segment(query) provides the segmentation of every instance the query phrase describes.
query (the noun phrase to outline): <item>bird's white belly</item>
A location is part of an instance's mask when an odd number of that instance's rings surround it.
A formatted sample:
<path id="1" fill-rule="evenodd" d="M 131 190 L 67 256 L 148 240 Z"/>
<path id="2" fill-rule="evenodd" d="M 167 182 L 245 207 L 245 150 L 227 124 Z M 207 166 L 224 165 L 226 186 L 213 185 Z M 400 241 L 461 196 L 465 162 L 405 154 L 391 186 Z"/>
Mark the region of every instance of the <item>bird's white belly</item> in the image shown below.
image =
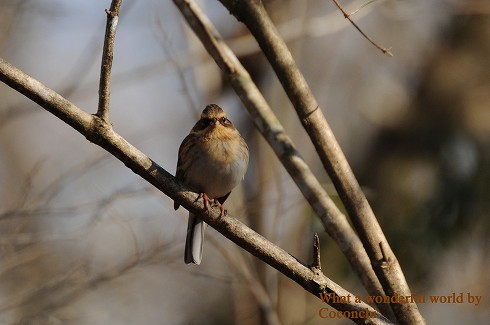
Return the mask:
<path id="1" fill-rule="evenodd" d="M 215 161 L 211 157 L 203 155 L 199 160 L 199 162 L 193 165 L 188 171 L 187 179 L 191 180 L 189 185 L 196 189 L 199 192 L 204 192 L 211 198 L 218 198 L 225 195 L 238 185 L 243 178 L 247 167 L 247 162 L 243 159 L 239 159 L 225 163 Z"/>

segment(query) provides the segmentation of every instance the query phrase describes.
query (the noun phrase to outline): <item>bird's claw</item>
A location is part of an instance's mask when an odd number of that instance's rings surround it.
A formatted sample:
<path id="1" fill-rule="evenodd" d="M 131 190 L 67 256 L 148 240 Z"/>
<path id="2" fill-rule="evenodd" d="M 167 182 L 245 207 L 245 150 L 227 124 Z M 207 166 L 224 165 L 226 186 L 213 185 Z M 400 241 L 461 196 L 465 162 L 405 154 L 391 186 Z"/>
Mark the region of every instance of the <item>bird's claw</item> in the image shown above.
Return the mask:
<path id="1" fill-rule="evenodd" d="M 203 199 L 204 206 L 206 211 L 209 211 L 209 207 L 212 206 L 217 206 L 220 210 L 220 218 L 222 215 L 226 216 L 227 215 L 227 211 L 217 199 L 210 199 L 206 193 L 200 193 L 198 199 Z"/>
<path id="2" fill-rule="evenodd" d="M 217 199 L 214 199 L 214 205 L 217 206 L 220 210 L 220 216 L 219 214 L 220 218 L 223 214 L 225 216 L 227 215 L 227 211 Z"/>
<path id="3" fill-rule="evenodd" d="M 212 200 L 208 197 L 206 193 L 200 193 L 198 199 L 203 199 L 204 206 L 206 211 L 208 211 L 211 204 L 213 204 L 213 200 Z"/>

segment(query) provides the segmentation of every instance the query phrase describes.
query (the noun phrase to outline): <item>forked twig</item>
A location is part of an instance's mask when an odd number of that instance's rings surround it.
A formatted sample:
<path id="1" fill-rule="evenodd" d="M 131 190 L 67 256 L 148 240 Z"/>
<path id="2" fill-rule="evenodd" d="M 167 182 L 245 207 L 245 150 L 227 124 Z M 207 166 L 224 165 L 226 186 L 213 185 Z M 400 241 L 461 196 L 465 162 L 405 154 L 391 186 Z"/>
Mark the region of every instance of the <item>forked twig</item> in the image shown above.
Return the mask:
<path id="1" fill-rule="evenodd" d="M 385 54 L 390 55 L 388 56 L 393 57 L 393 55 L 391 51 L 390 52 L 391 48 L 386 48 L 381 46 L 369 36 L 352 20 L 351 16 L 361 9 L 361 8 L 374 1 L 374 0 L 370 1 L 362 6 L 351 14 L 347 13 L 337 0 L 332 0 L 340 11 L 342 12 L 344 16 L 368 41 Z"/>

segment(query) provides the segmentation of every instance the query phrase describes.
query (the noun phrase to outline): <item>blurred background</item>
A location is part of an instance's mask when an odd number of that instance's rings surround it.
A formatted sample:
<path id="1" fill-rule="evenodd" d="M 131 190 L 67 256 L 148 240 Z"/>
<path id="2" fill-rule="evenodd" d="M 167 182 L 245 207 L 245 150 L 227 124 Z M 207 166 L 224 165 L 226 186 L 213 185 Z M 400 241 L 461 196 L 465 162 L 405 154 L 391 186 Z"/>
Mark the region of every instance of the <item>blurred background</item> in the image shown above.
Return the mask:
<path id="1" fill-rule="evenodd" d="M 469 294 L 482 296 L 482 304 L 419 304 L 428 324 L 486 324 L 490 316 L 490 28 L 490 2 L 483 0 L 378 0 L 363 7 L 364 1 L 341 1 L 348 13 L 362 7 L 352 18 L 383 47 L 391 47 L 392 59 L 373 47 L 344 18 L 331 1 L 266 1 L 267 8 L 305 75 L 362 186 L 402 266 L 413 293 L 433 295 Z M 175 212 L 171 200 L 154 189 L 111 156 L 47 112 L 2 83 L 0 97 L 0 324 L 351 324 L 349 320 L 321 319 L 317 311 L 325 305 L 288 279 L 236 247 L 214 230 L 208 227 L 202 265 L 184 265 L 183 254 L 187 215 L 183 208 Z M 319 232 L 322 242 L 323 273 L 356 295 L 366 294 L 352 270 L 260 135 L 224 78 L 187 27 L 171 1 L 123 1 L 116 38 L 111 91 L 111 120 L 116 131 L 167 170 L 174 174 L 178 148 L 207 103 L 220 103 L 247 141 L 251 150 L 251 162 L 242 187 L 234 191 L 225 205 L 231 213 L 305 263 L 311 263 L 312 234 Z M 0 0 L 0 56 L 90 113 L 96 113 L 100 64 L 106 17 L 104 11 L 111 1 Z M 246 66 L 309 165 L 335 200 L 339 200 L 286 96 L 259 49 L 243 27 L 216 1 L 198 2 Z"/>

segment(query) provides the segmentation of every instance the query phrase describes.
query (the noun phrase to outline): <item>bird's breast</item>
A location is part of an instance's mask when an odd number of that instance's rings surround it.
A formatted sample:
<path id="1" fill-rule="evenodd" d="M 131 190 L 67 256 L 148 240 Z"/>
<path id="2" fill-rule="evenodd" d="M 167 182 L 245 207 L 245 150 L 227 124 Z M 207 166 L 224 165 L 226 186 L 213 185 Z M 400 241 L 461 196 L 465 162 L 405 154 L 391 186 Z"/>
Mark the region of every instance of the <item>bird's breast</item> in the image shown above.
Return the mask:
<path id="1" fill-rule="evenodd" d="M 225 195 L 238 185 L 243 178 L 247 168 L 248 162 L 248 154 L 245 154 L 240 147 L 241 143 L 232 141 L 213 141 L 210 139 L 207 141 L 203 141 L 196 160 L 192 165 L 187 172 L 187 181 L 199 191 L 205 192 L 210 198 L 217 198 Z"/>

